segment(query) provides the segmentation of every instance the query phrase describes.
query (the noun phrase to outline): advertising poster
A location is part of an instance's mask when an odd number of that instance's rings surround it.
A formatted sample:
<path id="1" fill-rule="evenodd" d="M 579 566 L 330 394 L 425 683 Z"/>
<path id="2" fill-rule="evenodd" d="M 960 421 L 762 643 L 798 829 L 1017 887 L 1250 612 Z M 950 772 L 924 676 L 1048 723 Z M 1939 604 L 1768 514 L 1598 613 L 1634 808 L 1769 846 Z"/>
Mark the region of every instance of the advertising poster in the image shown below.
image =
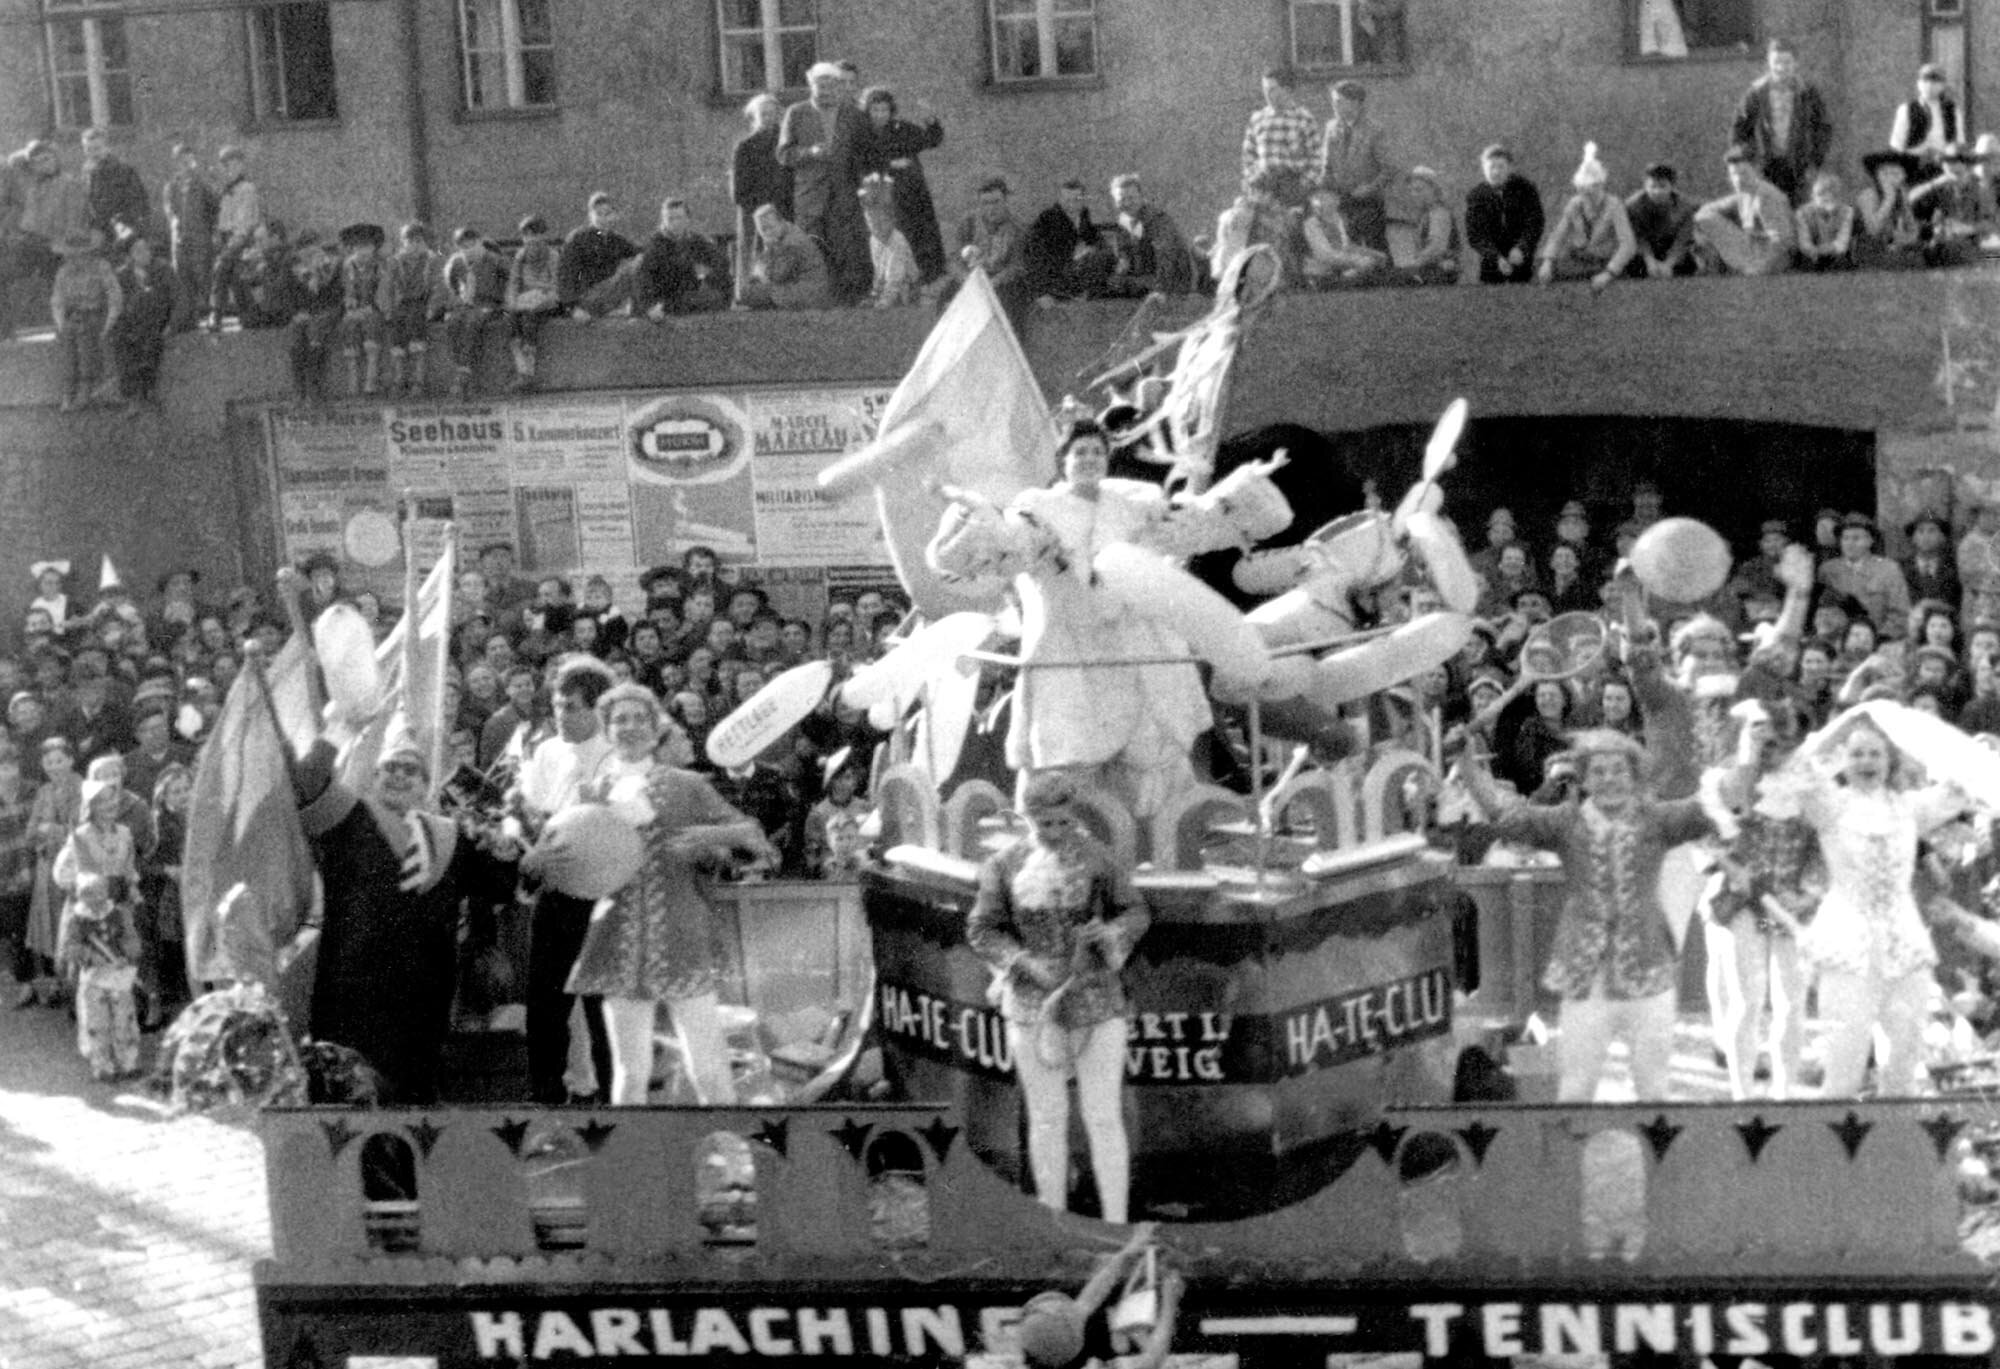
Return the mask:
<path id="1" fill-rule="evenodd" d="M 819 488 L 816 475 L 823 466 L 869 441 L 874 431 L 872 395 L 850 391 L 814 391 L 758 396 L 754 411 L 754 532 L 760 565 L 874 565 L 887 561 L 886 544 L 870 498 L 834 503 Z"/>
<path id="2" fill-rule="evenodd" d="M 525 574 L 604 575 L 622 602 L 636 598 L 637 577 L 649 566 L 677 563 L 688 546 L 709 546 L 725 561 L 799 579 L 800 607 L 822 600 L 829 581 L 894 583 L 871 500 L 830 503 L 817 490 L 821 467 L 870 440 L 888 386 L 788 390 L 772 388 L 512 399 L 463 404 L 273 408 L 267 412 L 267 441 L 285 556 L 295 561 L 318 551 L 338 557 L 348 585 L 399 595 L 403 576 L 400 518 L 414 506 L 426 521 L 451 519 L 469 558 L 493 542 L 511 546 Z M 417 547 L 420 566 L 436 557 L 433 531 Z"/>

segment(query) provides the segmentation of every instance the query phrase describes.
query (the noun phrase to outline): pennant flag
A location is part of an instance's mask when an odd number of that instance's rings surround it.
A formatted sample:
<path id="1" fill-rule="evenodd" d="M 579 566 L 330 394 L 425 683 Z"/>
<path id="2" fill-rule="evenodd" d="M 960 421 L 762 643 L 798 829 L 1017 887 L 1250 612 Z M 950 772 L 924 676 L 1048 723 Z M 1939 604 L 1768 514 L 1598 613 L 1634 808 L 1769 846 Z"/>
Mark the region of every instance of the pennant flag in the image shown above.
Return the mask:
<path id="1" fill-rule="evenodd" d="M 189 805 L 182 883 L 186 952 L 190 982 L 235 979 L 244 968 L 232 965 L 218 931 L 220 905 L 239 884 L 247 887 L 273 947 L 286 948 L 305 920 L 312 899 L 315 871 L 300 822 L 289 773 L 290 757 L 260 671 L 246 667 L 233 683 L 211 736 L 201 751 Z"/>
<path id="2" fill-rule="evenodd" d="M 449 722 L 441 717 L 451 640 L 452 597 L 456 575 L 456 539 L 447 532 L 441 556 L 423 581 L 398 624 L 375 650 L 382 688 L 382 705 L 340 757 L 341 780 L 359 793 L 371 788 L 375 766 L 393 718 L 406 726 L 424 752 L 433 786 L 443 780 L 443 762 L 449 740 Z"/>
<path id="3" fill-rule="evenodd" d="M 998 609 L 1003 594 L 997 585 L 946 581 L 928 566 L 923 553 L 950 505 L 938 486 L 968 489 L 1002 506 L 1023 488 L 1048 484 L 1055 476 L 1055 435 L 1049 408 L 985 273 L 975 270 L 940 318 L 884 410 L 874 444 L 823 469 L 819 483 L 835 497 L 873 486 L 891 558 L 914 605 L 934 620 L 963 609 Z"/>
<path id="4" fill-rule="evenodd" d="M 108 554 L 102 556 L 99 588 L 100 592 L 124 588 L 124 582 Z"/>

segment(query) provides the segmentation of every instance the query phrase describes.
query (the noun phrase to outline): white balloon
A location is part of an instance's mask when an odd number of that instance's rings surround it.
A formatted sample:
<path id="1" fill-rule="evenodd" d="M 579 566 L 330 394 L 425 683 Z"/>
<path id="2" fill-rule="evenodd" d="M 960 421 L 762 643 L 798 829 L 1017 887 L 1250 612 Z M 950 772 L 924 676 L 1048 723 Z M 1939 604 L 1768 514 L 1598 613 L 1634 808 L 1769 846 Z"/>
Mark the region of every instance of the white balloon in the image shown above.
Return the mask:
<path id="1" fill-rule="evenodd" d="M 321 613 L 313 627 L 313 643 L 325 680 L 329 699 L 349 720 L 369 718 L 382 707 L 382 686 L 373 632 L 358 610 L 346 603 L 334 603 Z"/>

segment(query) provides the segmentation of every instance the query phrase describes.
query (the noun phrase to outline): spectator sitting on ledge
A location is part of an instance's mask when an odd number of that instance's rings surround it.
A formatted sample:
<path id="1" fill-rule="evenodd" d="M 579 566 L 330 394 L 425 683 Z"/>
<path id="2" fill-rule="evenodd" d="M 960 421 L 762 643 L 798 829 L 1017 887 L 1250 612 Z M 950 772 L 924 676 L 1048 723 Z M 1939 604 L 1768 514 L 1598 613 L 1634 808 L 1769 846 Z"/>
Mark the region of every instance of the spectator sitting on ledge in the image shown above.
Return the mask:
<path id="1" fill-rule="evenodd" d="M 797 226 L 786 221 L 772 205 L 759 207 L 753 219 L 759 238 L 752 268 L 752 279 L 743 292 L 743 305 L 752 308 L 798 309 L 823 309 L 833 306 L 831 281 L 827 263 L 818 243 Z"/>
<path id="2" fill-rule="evenodd" d="M 1971 154 L 1963 145 L 1954 144 L 1944 151 L 1940 173 L 1909 192 L 1909 205 L 1926 228 L 1930 243 L 1929 264 L 1935 267 L 1951 267 L 1975 264 L 1980 258 L 1979 239 L 1986 224 L 1980 187 L 1971 174 Z"/>
<path id="3" fill-rule="evenodd" d="M 1339 207 L 1341 197 L 1329 190 L 1321 189 L 1314 192 L 1310 200 L 1311 212 L 1300 224 L 1304 245 L 1302 272 L 1305 282 L 1317 289 L 1347 284 L 1367 283 L 1387 266 L 1386 254 L 1358 242 L 1351 234 Z"/>
<path id="4" fill-rule="evenodd" d="M 1059 185 L 1056 202 L 1038 216 L 1029 229 L 1024 249 L 1030 290 L 1040 307 L 1047 308 L 1059 300 L 1101 298 L 1106 294 L 1112 259 L 1085 203 L 1086 189 L 1080 178 L 1070 177 Z"/>
<path id="5" fill-rule="evenodd" d="M 1925 265 L 1922 226 L 1909 200 L 1908 181 L 1916 163 L 1907 153 L 1885 149 L 1869 153 L 1861 159 L 1871 182 L 1856 196 L 1860 231 L 1854 247 L 1858 265 L 1879 269 L 1917 269 Z"/>
<path id="6" fill-rule="evenodd" d="M 1696 245 L 1715 268 L 1735 275 L 1758 276 L 1777 274 L 1789 269 L 1796 232 L 1792 209 L 1783 192 L 1762 177 L 1748 149 L 1738 146 L 1726 153 L 1725 163 L 1732 187 L 1731 193 L 1706 203 L 1696 212 L 1694 229 Z"/>
<path id="7" fill-rule="evenodd" d="M 1466 234 L 1470 247 L 1479 258 L 1481 283 L 1525 283 L 1533 277 L 1532 258 L 1543 234 L 1544 216 L 1540 195 L 1531 182 L 1515 173 L 1512 153 L 1505 145 L 1493 144 L 1481 154 L 1483 182 L 1468 192 L 1465 211 Z"/>
<path id="8" fill-rule="evenodd" d="M 662 202 L 659 228 L 648 241 L 637 265 L 634 312 L 660 322 L 666 315 L 714 311 L 724 308 L 729 301 L 730 263 L 717 244 L 693 228 L 686 200 L 672 195 Z"/>
<path id="9" fill-rule="evenodd" d="M 917 302 L 921 286 L 920 274 L 911 245 L 899 227 L 893 184 L 888 176 L 876 172 L 864 178 L 858 193 L 867 230 L 873 275 L 870 301 L 875 309 L 903 307 Z"/>
<path id="10" fill-rule="evenodd" d="M 1389 229 L 1392 262 L 1404 283 L 1418 285 L 1456 284 L 1460 270 L 1460 246 L 1455 218 L 1446 203 L 1437 171 L 1427 166 L 1417 166 L 1405 174 L 1404 183 L 1408 196 L 1406 211 L 1411 217 L 1411 222 L 1391 222 Z"/>
<path id="11" fill-rule="evenodd" d="M 1693 225 L 1696 206 L 1676 188 L 1677 175 L 1671 164 L 1657 162 L 1645 168 L 1643 188 L 1624 200 L 1627 218 L 1633 232 L 1637 249 L 1626 270 L 1632 277 L 1659 279 L 1696 274 L 1698 267 L 1693 254 Z"/>
<path id="12" fill-rule="evenodd" d="M 1636 243 L 1623 203 L 1606 192 L 1608 175 L 1598 156 L 1597 144 L 1587 142 L 1572 181 L 1577 193 L 1567 202 L 1555 226 L 1539 248 L 1537 279 L 1544 286 L 1556 280 L 1588 280 L 1594 290 L 1603 290 L 1624 271 L 1636 251 Z"/>
<path id="13" fill-rule="evenodd" d="M 1026 302 L 1025 265 L 1022 230 L 1009 205 L 1009 185 L 1003 177 L 994 176 L 979 184 L 976 209 L 962 220 L 957 234 L 958 254 L 948 267 L 954 279 L 963 282 L 974 268 L 983 269 L 1006 311 L 1013 317 Z"/>
<path id="14" fill-rule="evenodd" d="M 560 249 L 548 241 L 548 225 L 540 215 L 530 215 L 519 222 L 520 247 L 516 250 L 507 273 L 504 303 L 508 316 L 511 354 L 516 374 L 509 387 L 516 391 L 530 390 L 535 385 L 541 333 L 548 320 L 560 314 Z"/>
<path id="15" fill-rule="evenodd" d="M 629 309 L 641 249 L 613 229 L 620 210 L 610 194 L 598 190 L 588 197 L 586 223 L 571 231 L 562 244 L 558 264 L 559 290 L 563 304 L 577 321 L 585 322 Z"/>
<path id="16" fill-rule="evenodd" d="M 1114 262 L 1108 288 L 1115 296 L 1140 297 L 1156 292 L 1172 296 L 1193 291 L 1193 262 L 1187 243 L 1176 223 L 1164 210 L 1148 203 L 1140 178 L 1128 173 L 1114 178 L 1109 188 L 1118 217 L 1110 232 Z"/>
<path id="17" fill-rule="evenodd" d="M 1798 264 L 1802 270 L 1820 272 L 1851 269 L 1854 265 L 1853 246 L 1856 215 L 1854 208 L 1840 200 L 1841 184 L 1838 175 L 1823 171 L 1814 179 L 1810 201 L 1796 211 Z"/>

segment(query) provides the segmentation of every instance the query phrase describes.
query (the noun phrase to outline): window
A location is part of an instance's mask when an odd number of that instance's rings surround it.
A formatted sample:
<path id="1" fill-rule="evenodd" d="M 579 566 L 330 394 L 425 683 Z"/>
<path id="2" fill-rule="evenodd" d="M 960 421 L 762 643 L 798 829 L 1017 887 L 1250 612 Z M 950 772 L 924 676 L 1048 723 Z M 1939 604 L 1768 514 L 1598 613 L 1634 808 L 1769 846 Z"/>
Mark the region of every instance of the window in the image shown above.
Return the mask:
<path id="1" fill-rule="evenodd" d="M 553 36 L 550 0 L 460 0 L 464 108 L 473 111 L 549 107 L 556 103 Z"/>
<path id="2" fill-rule="evenodd" d="M 1630 50 L 1638 57 L 1676 59 L 1702 53 L 1747 54 L 1756 47 L 1755 0 L 1627 0 L 1631 22 Z"/>
<path id="3" fill-rule="evenodd" d="M 1289 0 L 1293 65 L 1306 70 L 1403 65 L 1406 60 L 1404 24 L 1404 0 Z"/>
<path id="4" fill-rule="evenodd" d="M 994 81 L 1003 82 L 1096 76 L 1099 72 L 1095 0 L 989 0 Z"/>
<path id="5" fill-rule="evenodd" d="M 254 112 L 256 119 L 285 122 L 331 120 L 338 117 L 330 7 L 327 3 L 303 3 L 250 9 L 247 14 L 251 57 L 251 80 Z"/>
<path id="6" fill-rule="evenodd" d="M 722 90 L 728 95 L 806 88 L 806 71 L 818 60 L 816 0 L 717 0 Z"/>
<path id="7" fill-rule="evenodd" d="M 91 17 L 92 0 L 51 0 L 45 7 L 46 32 L 57 124 L 67 128 L 131 124 L 135 122 L 130 57 L 122 17 Z"/>

